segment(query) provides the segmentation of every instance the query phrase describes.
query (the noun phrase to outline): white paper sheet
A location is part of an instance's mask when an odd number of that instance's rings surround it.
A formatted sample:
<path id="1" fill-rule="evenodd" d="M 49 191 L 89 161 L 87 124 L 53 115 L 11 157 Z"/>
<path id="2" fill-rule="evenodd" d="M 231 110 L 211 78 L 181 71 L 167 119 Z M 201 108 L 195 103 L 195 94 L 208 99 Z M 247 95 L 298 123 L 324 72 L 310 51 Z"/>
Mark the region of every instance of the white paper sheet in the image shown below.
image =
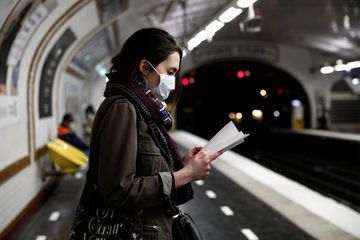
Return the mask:
<path id="1" fill-rule="evenodd" d="M 244 133 L 240 131 L 240 133 L 232 121 L 231 121 L 226 125 L 217 133 L 214 136 L 204 147 L 203 149 L 208 151 L 211 152 L 216 152 L 221 150 L 226 151 L 242 143 L 247 136 L 249 136 L 249 134 L 244 134 Z"/>

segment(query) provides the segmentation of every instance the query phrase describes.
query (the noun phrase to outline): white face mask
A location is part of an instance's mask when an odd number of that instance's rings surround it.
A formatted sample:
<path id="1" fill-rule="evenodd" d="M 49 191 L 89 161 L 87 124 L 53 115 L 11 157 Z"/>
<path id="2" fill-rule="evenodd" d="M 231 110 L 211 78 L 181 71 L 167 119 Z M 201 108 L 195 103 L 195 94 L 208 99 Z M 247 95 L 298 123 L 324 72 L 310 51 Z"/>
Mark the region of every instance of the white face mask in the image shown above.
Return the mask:
<path id="1" fill-rule="evenodd" d="M 153 93 L 154 93 L 162 100 L 163 100 L 167 99 L 171 91 L 175 89 L 176 81 L 175 76 L 163 74 L 161 74 L 154 68 L 152 64 L 148 61 L 149 65 L 157 72 L 160 77 L 160 81 L 159 85 L 152 88 Z"/>

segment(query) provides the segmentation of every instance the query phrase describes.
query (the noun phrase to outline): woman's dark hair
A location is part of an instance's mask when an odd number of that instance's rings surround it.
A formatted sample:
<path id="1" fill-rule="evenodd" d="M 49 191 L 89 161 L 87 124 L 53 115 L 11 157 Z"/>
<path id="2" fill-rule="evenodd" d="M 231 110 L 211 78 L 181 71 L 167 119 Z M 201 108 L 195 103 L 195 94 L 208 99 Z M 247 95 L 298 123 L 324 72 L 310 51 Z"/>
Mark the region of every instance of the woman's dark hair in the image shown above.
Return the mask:
<path id="1" fill-rule="evenodd" d="M 164 30 L 157 28 L 145 28 L 137 31 L 130 36 L 125 42 L 121 49 L 120 53 L 111 59 L 112 66 L 109 72 L 116 72 L 122 77 L 115 80 L 119 81 L 130 80 L 137 81 L 143 81 L 143 74 L 139 68 L 139 64 L 142 59 L 146 59 L 155 67 L 173 53 L 178 52 L 180 56 L 180 64 L 181 66 L 182 54 L 182 50 L 174 38 L 174 37 Z M 180 95 L 181 85 L 179 79 L 178 80 L 179 70 L 176 75 L 177 79 L 177 91 L 173 91 L 169 98 L 171 103 L 175 106 Z M 150 67 L 148 71 L 153 71 Z"/>
<path id="2" fill-rule="evenodd" d="M 162 29 L 154 28 L 146 28 L 137 31 L 126 40 L 119 54 L 114 57 L 111 61 L 112 65 L 110 72 L 116 72 L 124 78 L 120 80 L 129 79 L 137 81 L 142 81 L 142 74 L 139 69 L 139 64 L 142 59 L 146 59 L 156 66 L 167 58 L 171 54 L 175 52 L 179 53 L 181 62 L 182 56 L 182 50 L 172 35 Z"/>

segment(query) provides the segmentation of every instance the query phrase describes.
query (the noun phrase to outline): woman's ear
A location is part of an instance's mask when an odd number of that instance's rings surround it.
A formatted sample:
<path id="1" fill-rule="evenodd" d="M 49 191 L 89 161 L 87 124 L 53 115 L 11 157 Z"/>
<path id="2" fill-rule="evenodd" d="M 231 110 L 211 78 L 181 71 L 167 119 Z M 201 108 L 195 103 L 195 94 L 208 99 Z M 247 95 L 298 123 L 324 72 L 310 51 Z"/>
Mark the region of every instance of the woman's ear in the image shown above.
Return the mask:
<path id="1" fill-rule="evenodd" d="M 145 77 L 149 72 L 148 65 L 148 64 L 146 60 L 144 59 L 142 59 L 139 63 L 139 69 L 142 73 Z"/>

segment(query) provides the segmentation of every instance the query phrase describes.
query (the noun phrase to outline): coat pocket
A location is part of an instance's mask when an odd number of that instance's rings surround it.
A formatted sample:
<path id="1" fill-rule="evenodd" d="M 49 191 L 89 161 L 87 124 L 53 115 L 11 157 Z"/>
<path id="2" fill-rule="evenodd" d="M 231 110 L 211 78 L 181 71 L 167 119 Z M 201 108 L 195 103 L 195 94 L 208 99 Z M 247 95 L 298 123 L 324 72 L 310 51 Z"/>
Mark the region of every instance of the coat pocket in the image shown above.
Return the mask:
<path id="1" fill-rule="evenodd" d="M 151 155 L 156 156 L 160 156 L 161 154 L 161 152 L 159 148 L 155 143 L 154 141 L 146 139 L 139 139 L 138 142 L 138 152 L 141 154 Z"/>
<path id="2" fill-rule="evenodd" d="M 140 139 L 139 138 L 138 145 L 137 167 L 137 173 L 143 176 L 151 176 L 157 174 L 160 170 L 161 161 L 163 160 L 160 150 L 154 142 L 150 140 Z"/>
<path id="3" fill-rule="evenodd" d="M 158 240 L 160 239 L 160 235 L 161 229 L 159 226 L 143 225 L 143 240 Z"/>

